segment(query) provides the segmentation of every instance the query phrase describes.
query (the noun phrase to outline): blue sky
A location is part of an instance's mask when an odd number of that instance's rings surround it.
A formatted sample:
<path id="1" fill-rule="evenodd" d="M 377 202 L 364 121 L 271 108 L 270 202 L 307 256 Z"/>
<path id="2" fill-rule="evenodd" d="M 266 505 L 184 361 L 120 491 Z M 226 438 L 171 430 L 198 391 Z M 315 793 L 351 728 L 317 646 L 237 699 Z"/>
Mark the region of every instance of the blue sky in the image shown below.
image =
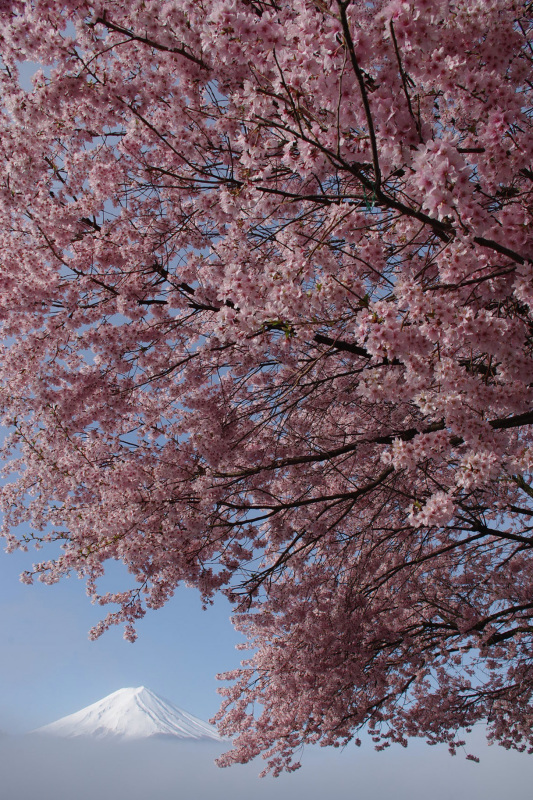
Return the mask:
<path id="1" fill-rule="evenodd" d="M 198 592 L 182 587 L 166 608 L 151 613 L 138 624 L 139 640 L 134 644 L 123 641 L 121 628 L 110 630 L 95 642 L 89 641 L 88 631 L 101 617 L 104 609 L 92 605 L 86 595 L 84 582 L 73 577 L 51 587 L 39 584 L 29 587 L 19 581 L 19 573 L 30 566 L 39 554 L 30 553 L 0 554 L 0 685 L 3 690 L 0 699 L 0 729 L 16 732 L 27 731 L 95 701 L 121 687 L 145 685 L 205 720 L 218 709 L 215 673 L 236 667 L 243 655 L 234 646 L 241 639 L 234 631 L 229 620 L 229 604 L 222 598 L 204 612 L 201 607 Z M 121 569 L 111 567 L 116 581 L 122 578 Z"/>

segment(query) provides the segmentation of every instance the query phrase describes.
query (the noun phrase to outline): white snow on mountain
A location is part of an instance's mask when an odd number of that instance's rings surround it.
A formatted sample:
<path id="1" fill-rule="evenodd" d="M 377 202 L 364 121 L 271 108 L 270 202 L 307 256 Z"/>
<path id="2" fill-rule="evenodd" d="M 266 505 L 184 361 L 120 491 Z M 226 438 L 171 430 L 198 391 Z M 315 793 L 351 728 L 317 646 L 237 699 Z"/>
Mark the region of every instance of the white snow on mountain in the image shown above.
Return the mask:
<path id="1" fill-rule="evenodd" d="M 37 729 L 32 733 L 47 734 L 62 737 L 88 736 L 98 738 L 110 736 L 126 739 L 139 739 L 157 736 L 169 736 L 184 739 L 206 739 L 222 741 L 215 728 L 156 695 L 148 689 L 142 686 L 135 688 L 123 688 L 84 708 L 77 712 Z"/>

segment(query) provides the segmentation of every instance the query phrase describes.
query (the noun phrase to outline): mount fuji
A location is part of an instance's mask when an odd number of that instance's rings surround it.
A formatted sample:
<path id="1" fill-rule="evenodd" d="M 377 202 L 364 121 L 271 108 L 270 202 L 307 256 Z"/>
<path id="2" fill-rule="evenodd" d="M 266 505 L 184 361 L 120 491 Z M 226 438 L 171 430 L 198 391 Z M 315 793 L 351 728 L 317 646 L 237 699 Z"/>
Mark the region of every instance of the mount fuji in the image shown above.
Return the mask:
<path id="1" fill-rule="evenodd" d="M 69 738 L 83 736 L 95 738 L 112 737 L 123 739 L 140 739 L 152 737 L 175 737 L 180 739 L 207 740 L 223 741 L 215 728 L 156 695 L 148 689 L 142 686 L 135 688 L 124 688 L 114 692 L 95 703 L 31 732 Z"/>

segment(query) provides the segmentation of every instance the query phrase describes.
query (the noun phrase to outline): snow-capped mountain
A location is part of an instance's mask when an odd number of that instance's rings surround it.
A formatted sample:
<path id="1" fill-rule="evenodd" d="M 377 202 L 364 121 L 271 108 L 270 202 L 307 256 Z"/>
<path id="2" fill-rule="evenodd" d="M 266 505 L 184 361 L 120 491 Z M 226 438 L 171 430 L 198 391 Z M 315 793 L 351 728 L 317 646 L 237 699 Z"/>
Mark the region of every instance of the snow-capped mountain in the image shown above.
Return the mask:
<path id="1" fill-rule="evenodd" d="M 63 737 L 87 736 L 100 738 L 110 736 L 125 739 L 137 739 L 158 736 L 169 736 L 185 739 L 206 739 L 222 741 L 215 728 L 156 695 L 142 686 L 137 688 L 123 688 L 84 708 L 77 712 L 37 729 L 32 733 L 47 734 Z"/>

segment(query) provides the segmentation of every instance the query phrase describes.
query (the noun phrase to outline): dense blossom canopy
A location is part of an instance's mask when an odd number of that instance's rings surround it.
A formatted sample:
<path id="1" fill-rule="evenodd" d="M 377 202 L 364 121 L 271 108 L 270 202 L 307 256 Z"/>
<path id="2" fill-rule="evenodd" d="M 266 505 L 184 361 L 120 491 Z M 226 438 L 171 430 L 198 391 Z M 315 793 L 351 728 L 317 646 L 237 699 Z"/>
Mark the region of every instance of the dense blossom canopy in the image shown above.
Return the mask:
<path id="1" fill-rule="evenodd" d="M 0 396 L 4 423 L 13 431 L 3 450 L 15 479 L 1 491 L 9 546 L 44 545 L 47 559 L 25 576 L 52 582 L 73 571 L 86 578 L 94 600 L 114 608 L 93 634 L 118 621 L 133 639 L 135 619 L 165 603 L 181 580 L 198 587 L 207 602 L 218 589 L 227 593 L 252 652 L 230 679 L 219 718 L 221 733 L 236 740 L 223 764 L 263 755 L 275 771 L 293 767 L 292 754 L 302 743 L 343 744 L 367 725 L 379 747 L 416 735 L 457 748 L 458 732 L 484 719 L 490 739 L 520 750 L 533 746 L 532 304 L 533 266 L 532 8 L 522 0 L 65 0 L 3 0 L 0 4 L 0 317 L 2 329 Z M 131 590 L 99 596 L 97 583 L 109 558 L 123 561 L 133 577 Z M 29 88 L 19 74 L 22 61 L 36 69 Z"/>

